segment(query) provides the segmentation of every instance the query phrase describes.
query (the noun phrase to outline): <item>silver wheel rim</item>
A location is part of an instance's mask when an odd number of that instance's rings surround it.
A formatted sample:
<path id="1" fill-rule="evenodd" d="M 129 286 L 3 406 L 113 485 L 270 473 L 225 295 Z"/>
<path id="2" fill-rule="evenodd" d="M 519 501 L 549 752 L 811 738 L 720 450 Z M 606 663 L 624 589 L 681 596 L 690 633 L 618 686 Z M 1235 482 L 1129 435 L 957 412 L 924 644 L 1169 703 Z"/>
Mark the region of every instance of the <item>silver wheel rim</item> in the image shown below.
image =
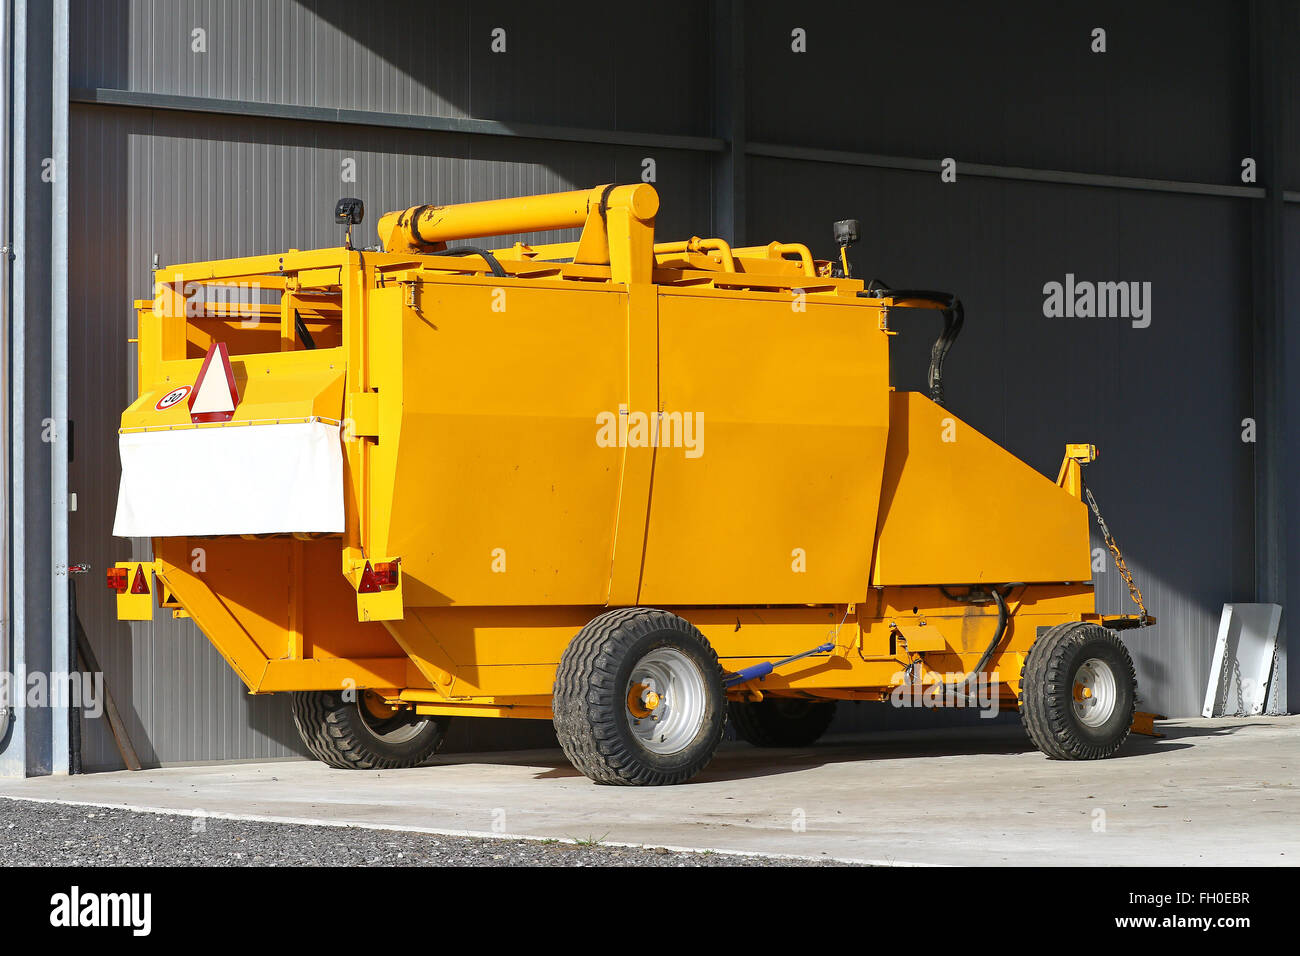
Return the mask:
<path id="1" fill-rule="evenodd" d="M 694 662 L 679 650 L 671 647 L 660 647 L 649 651 L 633 668 L 625 693 L 629 724 L 632 734 L 645 749 L 658 755 L 670 755 L 686 749 L 696 738 L 704 721 L 707 702 L 707 693 L 704 677 Z"/>
<path id="2" fill-rule="evenodd" d="M 418 736 L 424 728 L 427 719 L 414 718 L 407 715 L 396 714 L 389 718 L 378 718 L 370 713 L 364 702 L 358 701 L 357 706 L 362 723 L 374 738 L 386 744 L 396 745 L 406 743 Z"/>
<path id="3" fill-rule="evenodd" d="M 1072 691 L 1072 705 L 1076 717 L 1083 725 L 1094 728 L 1104 725 L 1114 714 L 1118 700 L 1118 683 L 1110 665 L 1101 659 L 1092 658 L 1083 662 L 1075 673 Z"/>

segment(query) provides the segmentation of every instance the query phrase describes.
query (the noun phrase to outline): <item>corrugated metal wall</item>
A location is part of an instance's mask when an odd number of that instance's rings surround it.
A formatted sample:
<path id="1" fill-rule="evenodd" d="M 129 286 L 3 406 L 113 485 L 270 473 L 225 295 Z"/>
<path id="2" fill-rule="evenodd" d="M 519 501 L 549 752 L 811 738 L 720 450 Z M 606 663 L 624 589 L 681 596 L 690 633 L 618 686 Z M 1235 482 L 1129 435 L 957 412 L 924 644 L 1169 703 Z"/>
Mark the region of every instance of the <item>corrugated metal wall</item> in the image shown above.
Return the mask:
<path id="1" fill-rule="evenodd" d="M 1169 715 L 1198 711 L 1220 605 L 1253 595 L 1252 448 L 1239 440 L 1240 420 L 1250 412 L 1250 207 L 1241 199 L 966 177 L 962 161 L 1239 185 L 1239 159 L 1247 153 L 1245 19 L 1232 2 L 1091 5 L 1073 12 L 1028 2 L 997 18 L 966 3 L 799 9 L 769 2 L 745 5 L 746 121 L 753 142 L 959 160 L 957 184 L 925 173 L 756 157 L 747 162 L 747 240 L 804 240 L 829 254 L 829 222 L 851 215 L 864 221 L 857 268 L 895 284 L 957 289 L 967 306 L 967 328 L 948 362 L 949 404 L 959 415 L 1045 472 L 1055 473 L 1063 441 L 1096 440 L 1104 452 L 1089 477 L 1162 625 L 1134 642 L 1146 704 Z M 131 299 L 149 297 L 153 255 L 165 263 L 337 244 L 331 207 L 340 194 L 364 198 L 370 231 L 380 211 L 422 201 L 456 202 L 640 179 L 643 157 L 656 159 L 663 236 L 713 234 L 715 156 L 712 152 L 397 129 L 86 103 L 73 107 L 72 381 L 76 444 L 70 488 L 79 494 L 70 555 L 101 569 L 131 549 L 110 535 L 118 472 L 115 425 L 132 388 Z M 698 3 L 658 4 L 652 16 L 569 2 L 563 17 L 532 4 L 294 2 L 286 0 L 83 0 L 73 3 L 73 88 L 706 137 L 716 135 L 710 6 Z M 131 627 L 115 622 L 108 593 L 92 579 L 80 591 L 80 612 L 145 761 L 281 756 L 298 750 L 283 699 L 252 699 L 191 623 L 164 618 Z M 1042 285 L 1071 272 L 1082 278 L 1152 282 L 1154 322 L 1141 331 L 1115 321 L 1042 317 Z M 919 327 L 899 337 L 900 386 L 919 383 L 933 329 Z M 117 751 L 100 726 L 88 726 L 86 765 L 116 766 Z M 1097 577 L 1105 609 L 1122 609 L 1122 591 L 1112 572 Z M 1089 30 L 1109 24 L 1109 53 L 1088 54 Z M 792 28 L 807 30 L 808 53 L 790 51 Z M 489 50 L 494 27 L 506 28 L 506 53 Z M 462 730 L 465 745 L 487 745 L 490 733 Z M 355 160 L 356 183 L 341 181 L 344 159 Z M 193 52 L 194 30 L 203 29 L 206 53 Z"/>
<path id="2" fill-rule="evenodd" d="M 341 235 L 332 218 L 334 199 L 355 194 L 367 203 L 366 243 L 380 212 L 421 201 L 458 202 L 640 179 L 644 148 L 342 126 L 149 109 L 78 105 L 73 107 L 73 208 L 85 211 L 84 229 L 74 228 L 72 299 L 75 450 L 71 481 L 80 503 L 72 524 L 72 554 L 99 569 L 131 554 L 130 543 L 110 537 L 119 469 L 115 436 L 119 415 L 133 389 L 132 299 L 151 297 L 153 256 L 163 264 L 337 244 Z M 306 6 L 291 2 L 87 2 L 74 4 L 74 89 L 101 88 L 439 116 L 467 116 L 617 129 L 621 123 L 677 135 L 704 133 L 709 117 L 707 35 L 688 3 L 659 21 L 683 57 L 683 68 L 652 88 L 639 80 L 657 52 L 650 36 L 629 56 L 611 24 L 601 39 L 557 34 L 546 16 L 523 6 L 508 18 L 507 55 L 488 52 L 492 18 L 469 13 L 469 5 L 336 3 Z M 299 751 L 284 697 L 252 698 L 192 623 L 159 613 L 151 626 L 116 623 L 110 594 L 94 580 L 81 583 L 78 609 L 145 762 L 283 756 Z M 711 233 L 710 158 L 706 153 L 655 149 L 666 233 Z M 449 747 L 546 740 L 550 728 L 513 720 L 510 727 L 463 721 Z M 87 722 L 83 757 L 87 767 L 118 766 L 118 752 L 102 721 Z M 207 54 L 190 51 L 194 28 L 206 30 Z M 343 182 L 344 159 L 355 168 L 355 181 Z"/>

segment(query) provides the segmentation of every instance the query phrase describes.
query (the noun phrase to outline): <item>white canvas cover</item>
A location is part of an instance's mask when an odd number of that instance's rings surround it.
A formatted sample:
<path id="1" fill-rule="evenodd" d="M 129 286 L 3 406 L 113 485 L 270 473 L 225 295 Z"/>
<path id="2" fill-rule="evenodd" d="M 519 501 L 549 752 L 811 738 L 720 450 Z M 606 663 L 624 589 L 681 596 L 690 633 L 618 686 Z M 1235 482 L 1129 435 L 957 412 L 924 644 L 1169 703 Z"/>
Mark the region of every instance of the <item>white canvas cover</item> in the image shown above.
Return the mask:
<path id="1" fill-rule="evenodd" d="M 113 534 L 126 537 L 154 537 L 344 531 L 342 452 L 339 424 L 317 420 L 297 423 L 239 425 L 120 433 L 119 440 L 122 474 Z"/>

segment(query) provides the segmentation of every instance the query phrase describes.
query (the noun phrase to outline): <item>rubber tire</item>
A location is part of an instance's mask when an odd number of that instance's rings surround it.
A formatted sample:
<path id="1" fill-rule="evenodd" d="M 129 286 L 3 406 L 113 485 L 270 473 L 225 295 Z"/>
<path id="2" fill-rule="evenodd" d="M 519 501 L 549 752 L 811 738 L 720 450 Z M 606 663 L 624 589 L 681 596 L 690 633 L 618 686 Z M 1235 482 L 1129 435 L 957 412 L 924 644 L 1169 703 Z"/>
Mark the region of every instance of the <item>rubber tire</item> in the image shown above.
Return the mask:
<path id="1" fill-rule="evenodd" d="M 722 686 L 722 672 L 715 652 L 701 633 L 687 621 L 666 611 L 634 606 L 609 611 L 592 620 L 569 642 L 557 669 L 552 702 L 555 730 L 563 751 L 574 767 L 598 784 L 632 786 L 678 785 L 692 779 L 710 763 L 722 738 L 726 716 L 726 701 Z M 705 710 L 699 731 L 688 746 L 676 754 L 658 755 L 644 748 L 631 732 L 625 692 L 634 667 L 647 652 L 662 646 L 672 646 L 692 660 L 704 676 L 706 692 Z"/>
<path id="2" fill-rule="evenodd" d="M 1136 703 L 1136 680 L 1133 662 L 1126 647 L 1114 633 L 1098 625 L 1084 622 L 1071 622 L 1051 628 L 1038 637 L 1030 649 L 1022 668 L 1019 707 L 1022 723 L 1035 746 L 1051 759 L 1070 760 L 1104 759 L 1116 753 L 1130 734 Z M 1090 728 L 1078 721 L 1072 709 L 1074 678 L 1080 663 L 1093 658 L 1101 659 L 1109 665 L 1116 678 L 1118 700 L 1112 718 L 1102 727 Z"/>
<path id="3" fill-rule="evenodd" d="M 422 718 L 423 728 L 408 740 L 397 742 L 388 741 L 374 732 L 361 718 L 359 701 L 345 701 L 341 691 L 307 691 L 292 693 L 292 710 L 295 725 L 305 745 L 312 756 L 331 767 L 342 769 L 377 770 L 400 769 L 418 766 L 432 757 L 442 745 L 451 718 L 443 716 Z"/>
<path id="4" fill-rule="evenodd" d="M 730 720 L 740 738 L 757 747 L 778 747 L 793 748 L 810 746 L 824 734 L 833 720 L 836 709 L 836 701 L 818 701 L 796 698 L 780 698 L 770 697 L 760 701 L 733 701 L 729 706 Z"/>

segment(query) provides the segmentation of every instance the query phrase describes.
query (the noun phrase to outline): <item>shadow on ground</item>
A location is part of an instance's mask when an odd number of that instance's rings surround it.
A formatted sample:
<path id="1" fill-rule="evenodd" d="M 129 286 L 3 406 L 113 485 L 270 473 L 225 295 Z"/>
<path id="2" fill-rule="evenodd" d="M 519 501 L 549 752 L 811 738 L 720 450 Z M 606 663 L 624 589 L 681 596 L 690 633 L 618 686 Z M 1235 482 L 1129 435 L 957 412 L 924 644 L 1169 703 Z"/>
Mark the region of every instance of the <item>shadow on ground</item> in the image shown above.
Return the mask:
<path id="1" fill-rule="evenodd" d="M 810 748 L 758 748 L 742 742 L 725 741 L 712 764 L 691 783 L 695 784 L 768 777 L 801 772 L 832 764 L 932 758 L 1030 754 L 1037 752 L 1017 723 L 1002 723 L 987 727 L 960 727 L 941 734 L 931 730 L 832 735 Z M 1219 727 L 1162 727 L 1163 739 L 1133 734 L 1113 759 L 1134 759 L 1190 748 L 1192 744 L 1178 740 L 1230 734 L 1259 723 Z M 544 780 L 582 777 L 556 748 L 536 751 L 473 755 L 476 763 L 518 765 L 522 764 L 539 768 L 533 779 Z M 454 755 L 443 755 L 436 762 L 462 762 Z"/>

